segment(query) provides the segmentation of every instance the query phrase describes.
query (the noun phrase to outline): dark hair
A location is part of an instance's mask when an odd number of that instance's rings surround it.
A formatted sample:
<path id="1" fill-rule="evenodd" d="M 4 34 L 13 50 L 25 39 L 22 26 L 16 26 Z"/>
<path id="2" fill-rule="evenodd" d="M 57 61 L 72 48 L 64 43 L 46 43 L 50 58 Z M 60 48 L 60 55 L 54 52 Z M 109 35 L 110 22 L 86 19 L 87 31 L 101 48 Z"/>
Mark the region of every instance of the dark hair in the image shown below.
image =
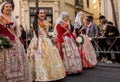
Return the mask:
<path id="1" fill-rule="evenodd" d="M 35 32 L 35 34 L 38 38 L 38 15 L 40 10 L 45 10 L 43 9 L 38 9 L 35 16 L 33 23 L 33 28 Z"/>
<path id="2" fill-rule="evenodd" d="M 99 16 L 99 19 L 106 19 L 104 15 L 100 15 L 102 16 Z"/>
<path id="3" fill-rule="evenodd" d="M 93 16 L 87 16 L 92 20 L 93 20 Z"/>
<path id="4" fill-rule="evenodd" d="M 107 25 L 106 30 L 106 32 L 112 32 L 116 30 L 118 30 L 115 26 L 111 25 Z"/>
<path id="5" fill-rule="evenodd" d="M 113 25 L 113 22 L 109 21 L 106 23 L 109 25 Z"/>
<path id="6" fill-rule="evenodd" d="M 38 19 L 39 9 L 38 9 L 35 16 L 33 23 L 33 28 L 35 32 L 35 34 L 38 38 Z"/>
<path id="7" fill-rule="evenodd" d="M 86 20 L 89 21 L 93 21 L 93 17 L 91 16 L 87 16 Z"/>
<path id="8" fill-rule="evenodd" d="M 11 2 L 7 1 L 6 1 L 4 5 L 2 6 L 1 11 L 3 14 L 4 6 L 7 4 L 11 4 L 12 6 L 12 11 L 13 9 L 13 4 Z"/>

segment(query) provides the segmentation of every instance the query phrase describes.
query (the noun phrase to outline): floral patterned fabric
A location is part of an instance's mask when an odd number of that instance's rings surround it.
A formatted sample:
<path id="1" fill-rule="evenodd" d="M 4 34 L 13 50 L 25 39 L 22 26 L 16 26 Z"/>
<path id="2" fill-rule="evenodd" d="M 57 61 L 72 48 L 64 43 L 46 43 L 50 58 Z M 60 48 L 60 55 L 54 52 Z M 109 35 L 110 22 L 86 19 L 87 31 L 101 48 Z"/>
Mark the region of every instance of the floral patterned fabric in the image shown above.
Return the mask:
<path id="1" fill-rule="evenodd" d="M 25 55 L 23 46 L 20 41 L 19 39 L 16 39 L 14 43 L 12 48 L 8 49 L 3 49 L 5 50 L 1 51 L 0 56 L 0 66 L 2 66 L 2 68 L 0 70 L 1 75 L 0 76 L 0 80 L 1 80 L 0 82 L 32 82 L 30 78 L 30 74 L 28 73 L 30 73 L 29 68 L 27 65 L 27 59 Z"/>
<path id="2" fill-rule="evenodd" d="M 70 38 L 66 36 L 64 38 L 65 47 L 62 49 L 64 55 L 63 56 L 63 62 L 66 69 L 66 71 L 68 74 L 71 73 L 69 74 L 73 73 L 77 73 L 81 72 L 82 68 L 81 58 L 77 47 L 75 43 L 75 42 L 72 37 Z"/>
<path id="3" fill-rule="evenodd" d="M 97 62 L 95 51 L 91 42 L 90 41 L 88 36 L 86 35 L 81 34 L 82 37 L 83 35 L 84 41 L 83 46 L 82 44 L 79 48 L 82 54 L 81 53 L 83 67 L 86 68 L 90 68 L 95 66 Z"/>
<path id="4" fill-rule="evenodd" d="M 67 74 L 77 73 L 81 72 L 82 68 L 82 66 L 80 54 L 77 46 L 75 42 L 75 37 L 72 32 L 67 25 L 66 29 L 65 27 L 64 29 L 59 23 L 56 27 L 57 33 L 56 45 L 60 53 L 61 57 L 63 61 L 63 63 L 65 67 Z M 62 44 L 65 44 L 64 48 L 63 46 L 62 48 Z"/>
<path id="5" fill-rule="evenodd" d="M 4 75 L 3 77 L 4 71 L 3 73 L 4 67 L 4 61 L 3 63 L 4 59 L 4 55 L 3 50 L 0 50 L 0 68 L 1 66 L 0 71 L 0 82 L 3 82 L 4 80 Z"/>
<path id="6" fill-rule="evenodd" d="M 11 47 L 13 48 L 8 49 L 4 49 L 0 51 L 0 82 L 32 82 L 30 74 L 29 66 L 27 66 L 28 64 L 27 60 L 27 56 L 25 55 L 25 51 L 22 43 L 20 39 L 19 40 L 20 36 L 18 39 L 18 36 L 15 36 L 11 33 L 13 32 L 11 32 L 1 24 L 0 25 L 0 35 L 8 38 L 13 46 Z M 13 25 L 14 23 L 12 22 L 9 24 Z"/>
<path id="7" fill-rule="evenodd" d="M 49 81 L 61 79 L 65 77 L 65 71 L 60 55 L 56 47 L 52 45 L 51 41 L 48 37 L 47 39 L 47 36 L 43 28 L 40 28 L 39 31 L 40 31 L 44 34 L 40 35 L 39 35 L 38 39 L 35 35 L 33 38 L 29 46 L 27 56 L 28 54 L 29 62 L 31 67 L 31 71 L 33 80 L 38 81 Z"/>

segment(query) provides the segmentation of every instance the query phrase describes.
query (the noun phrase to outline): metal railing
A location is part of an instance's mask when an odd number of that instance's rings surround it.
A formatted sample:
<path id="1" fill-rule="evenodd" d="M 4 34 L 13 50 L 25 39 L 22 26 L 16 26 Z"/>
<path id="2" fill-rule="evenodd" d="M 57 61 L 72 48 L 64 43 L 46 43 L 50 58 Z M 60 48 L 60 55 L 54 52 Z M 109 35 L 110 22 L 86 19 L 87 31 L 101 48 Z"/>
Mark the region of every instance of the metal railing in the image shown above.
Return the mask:
<path id="1" fill-rule="evenodd" d="M 95 52 L 98 53 L 120 53 L 120 45 L 119 40 L 120 42 L 120 36 L 116 37 L 92 37 L 92 42 L 94 49 L 95 47 Z M 101 49 L 100 45 L 104 46 L 108 45 L 106 46 L 110 46 L 108 48 L 103 50 L 104 49 Z M 105 45 L 101 44 L 99 44 L 100 39 L 101 40 L 104 40 L 105 44 L 104 42 Z M 108 39 L 109 40 L 112 40 L 110 45 L 107 44 Z M 113 47 L 116 47 L 116 51 L 113 50 Z"/>

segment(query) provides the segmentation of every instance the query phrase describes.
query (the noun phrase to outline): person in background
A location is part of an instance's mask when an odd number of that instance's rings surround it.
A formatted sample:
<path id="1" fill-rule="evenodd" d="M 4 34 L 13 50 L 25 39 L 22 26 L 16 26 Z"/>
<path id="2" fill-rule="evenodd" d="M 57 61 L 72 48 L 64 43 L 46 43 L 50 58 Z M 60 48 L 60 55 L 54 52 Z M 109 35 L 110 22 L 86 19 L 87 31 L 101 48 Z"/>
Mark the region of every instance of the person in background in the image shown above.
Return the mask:
<path id="1" fill-rule="evenodd" d="M 31 71 L 32 77 L 34 81 L 51 81 L 58 80 L 64 78 L 66 74 L 65 75 L 65 70 L 63 65 L 62 60 L 58 51 L 55 45 L 54 47 L 50 40 L 50 38 L 48 38 L 48 32 L 49 24 L 47 20 L 45 20 L 46 14 L 44 9 L 39 9 L 41 10 L 38 10 L 35 16 L 35 18 L 33 22 L 33 28 L 35 32 L 34 37 L 32 39 L 28 48 L 27 55 L 29 59 L 29 62 L 31 67 Z"/>
<path id="2" fill-rule="evenodd" d="M 27 58 L 25 54 L 25 52 L 22 39 L 21 36 L 21 34 L 19 26 L 18 26 L 16 21 L 12 13 L 13 12 L 12 5 L 11 3 L 6 1 L 1 4 L 0 11 L 0 35 L 9 39 L 9 40 L 12 45 L 13 46 L 9 49 L 4 49 L 4 60 L 0 64 L 4 63 L 3 67 L 0 68 L 0 72 L 2 70 L 4 72 L 2 76 L 2 81 L 0 82 L 32 82 L 30 74 L 30 70 L 28 65 Z"/>
<path id="3" fill-rule="evenodd" d="M 105 46 L 106 44 L 105 43 L 104 34 L 106 30 L 107 22 L 106 17 L 103 15 L 102 14 L 99 18 L 100 25 L 99 23 L 98 28 L 98 36 L 99 40 L 98 38 L 98 44 L 100 48 L 99 50 L 102 51 L 106 51 L 106 47 Z M 97 59 L 98 59 L 98 61 L 102 62 L 106 62 L 106 60 L 105 53 L 99 53 L 99 55 Z M 104 45 L 104 46 L 103 47 L 103 45 Z"/>
<path id="4" fill-rule="evenodd" d="M 85 27 L 85 31 L 88 36 L 91 37 L 97 37 L 98 35 L 98 30 L 97 26 L 93 21 L 93 17 L 89 16 L 88 16 L 84 19 L 86 19 L 86 25 L 88 26 Z"/>
<path id="5" fill-rule="evenodd" d="M 34 33 L 33 26 L 31 25 L 29 30 L 27 32 L 27 48 L 29 46 L 30 42 L 32 39 L 34 35 Z"/>
<path id="6" fill-rule="evenodd" d="M 75 41 L 76 39 L 71 30 L 70 24 L 69 21 L 69 14 L 65 11 L 63 11 L 58 18 L 55 25 L 55 32 L 57 40 L 57 42 L 56 46 L 57 46 L 64 64 L 66 71 L 67 74 L 80 73 L 82 71 L 82 67 L 80 54 L 76 45 Z"/>
<path id="7" fill-rule="evenodd" d="M 104 33 L 106 29 L 107 24 L 107 20 L 104 15 L 101 15 L 99 18 L 100 25 L 99 23 L 98 28 L 99 32 L 98 37 L 103 37 L 104 35 Z"/>
<path id="8" fill-rule="evenodd" d="M 55 36 L 54 33 L 54 24 L 52 24 L 50 26 L 49 25 L 48 34 L 51 39 Z"/>
<path id="9" fill-rule="evenodd" d="M 85 20 L 86 20 L 85 34 L 87 34 L 90 38 L 90 39 L 94 38 L 93 39 L 97 37 L 98 35 L 98 28 L 96 24 L 94 23 L 93 18 L 92 16 L 86 16 Z M 92 46 L 93 44 L 94 49 L 96 49 L 96 46 L 93 40 L 91 40 Z"/>
<path id="10" fill-rule="evenodd" d="M 72 33 L 74 30 L 74 24 L 73 26 L 71 20 L 69 20 L 71 29 Z"/>
<path id="11" fill-rule="evenodd" d="M 21 36 L 24 42 L 24 47 L 26 51 L 26 45 L 27 47 L 26 42 L 26 37 L 27 39 L 26 35 L 26 31 L 25 31 L 23 26 L 21 25 L 20 24 Z"/>
<path id="12" fill-rule="evenodd" d="M 118 37 L 119 36 L 119 32 L 118 29 L 115 26 L 113 26 L 113 23 L 109 21 L 107 23 L 106 31 L 105 31 L 104 37 L 106 37 L 105 44 L 107 45 L 105 47 L 106 47 L 106 51 L 110 51 L 110 50 L 116 51 L 119 50 L 117 48 L 119 44 L 117 44 L 117 41 L 115 41 L 117 36 Z M 105 63 L 112 63 L 112 57 L 111 57 L 111 53 L 106 53 L 106 60 Z M 120 62 L 120 57 L 118 53 L 115 53 L 115 59 L 116 59 L 116 62 Z M 116 42 L 114 43 L 114 41 Z M 111 48 L 110 47 L 111 47 Z M 110 49 L 109 49 L 110 48 Z"/>
<path id="13" fill-rule="evenodd" d="M 55 23 L 51 24 L 48 31 L 53 32 L 54 30 L 54 24 Z"/>

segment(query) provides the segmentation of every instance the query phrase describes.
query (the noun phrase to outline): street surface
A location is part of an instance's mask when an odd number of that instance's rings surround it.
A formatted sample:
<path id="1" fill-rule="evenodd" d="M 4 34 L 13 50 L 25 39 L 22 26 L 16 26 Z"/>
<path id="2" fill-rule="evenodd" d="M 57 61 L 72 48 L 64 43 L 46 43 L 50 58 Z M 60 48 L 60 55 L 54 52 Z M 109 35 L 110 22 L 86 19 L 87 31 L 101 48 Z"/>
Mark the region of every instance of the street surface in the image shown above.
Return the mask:
<path id="1" fill-rule="evenodd" d="M 54 82 L 120 82 L 120 64 L 112 64 L 98 63 L 98 64 L 95 68 L 89 69 L 83 69 L 83 72 L 79 74 L 69 75 L 67 75 L 64 79 L 56 81 L 51 81 Z"/>

